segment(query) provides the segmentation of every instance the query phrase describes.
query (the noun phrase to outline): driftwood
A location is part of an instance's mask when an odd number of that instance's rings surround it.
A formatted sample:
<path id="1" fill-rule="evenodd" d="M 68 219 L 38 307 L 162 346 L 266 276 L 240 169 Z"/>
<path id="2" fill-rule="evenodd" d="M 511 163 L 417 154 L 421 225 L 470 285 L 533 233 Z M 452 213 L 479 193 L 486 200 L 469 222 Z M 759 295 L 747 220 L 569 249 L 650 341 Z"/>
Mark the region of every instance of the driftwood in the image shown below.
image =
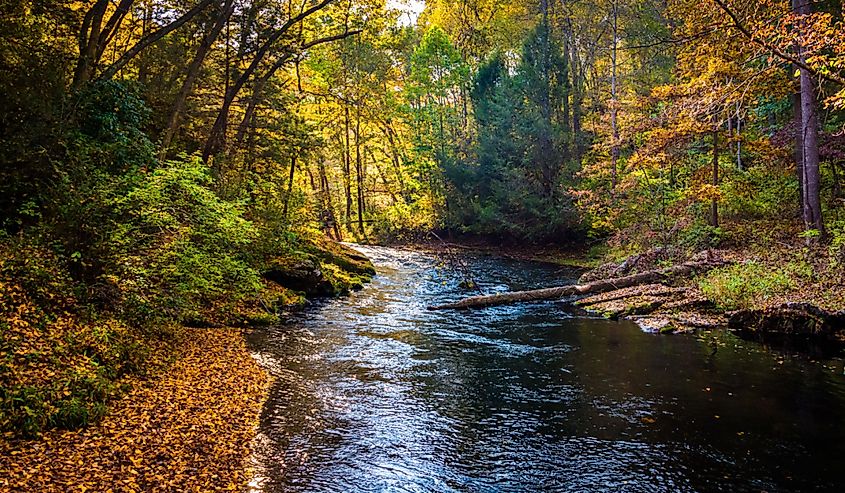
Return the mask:
<path id="1" fill-rule="evenodd" d="M 674 277 L 687 276 L 725 265 L 728 263 L 720 260 L 706 260 L 708 261 L 687 262 L 670 267 L 622 277 L 595 281 L 579 285 L 568 285 L 534 290 L 503 293 L 469 297 L 453 303 L 429 307 L 430 310 L 479 308 L 521 302 L 528 302 L 559 299 L 564 297 L 585 295 L 606 292 L 643 284 L 667 281 Z"/>

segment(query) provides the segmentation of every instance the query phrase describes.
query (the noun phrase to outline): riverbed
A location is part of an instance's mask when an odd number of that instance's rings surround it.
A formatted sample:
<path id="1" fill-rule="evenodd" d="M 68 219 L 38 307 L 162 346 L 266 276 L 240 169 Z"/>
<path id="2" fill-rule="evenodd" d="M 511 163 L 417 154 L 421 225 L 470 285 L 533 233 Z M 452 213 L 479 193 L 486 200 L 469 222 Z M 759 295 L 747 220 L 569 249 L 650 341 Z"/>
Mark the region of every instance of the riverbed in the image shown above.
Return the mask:
<path id="1" fill-rule="evenodd" d="M 254 355 L 276 378 L 264 408 L 253 460 L 256 475 L 251 487 L 256 492 L 341 492 L 740 491 L 845 491 L 845 379 L 842 359 L 815 361 L 811 357 L 744 341 L 723 330 L 691 335 L 664 336 L 646 333 L 633 323 L 592 318 L 563 301 L 497 307 L 468 312 L 430 311 L 425 307 L 472 295 L 458 286 L 462 276 L 435 254 L 379 247 L 357 247 L 373 260 L 379 274 L 362 290 L 344 298 L 321 301 L 292 316 L 281 326 L 253 330 L 248 339 Z M 461 254 L 483 293 L 558 285 L 574 281 L 575 273 L 555 265 Z"/>

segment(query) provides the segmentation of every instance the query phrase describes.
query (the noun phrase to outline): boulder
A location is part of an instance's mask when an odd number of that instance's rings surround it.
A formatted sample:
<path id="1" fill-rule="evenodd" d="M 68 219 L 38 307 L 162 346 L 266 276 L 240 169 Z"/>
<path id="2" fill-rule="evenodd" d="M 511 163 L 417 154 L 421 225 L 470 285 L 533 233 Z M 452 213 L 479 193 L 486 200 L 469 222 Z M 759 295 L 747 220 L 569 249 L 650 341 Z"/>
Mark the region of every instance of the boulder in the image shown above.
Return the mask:
<path id="1" fill-rule="evenodd" d="M 336 293 L 333 285 L 324 275 L 319 263 L 311 259 L 301 259 L 297 260 L 287 260 L 283 262 L 277 262 L 261 273 L 264 278 L 294 291 L 302 292 L 311 297 L 323 297 L 332 296 Z"/>
<path id="2" fill-rule="evenodd" d="M 775 334 L 845 342 L 845 311 L 833 312 L 827 311 L 808 303 L 786 303 L 764 309 L 740 310 L 728 313 L 728 326 L 733 330 L 740 332 Z"/>

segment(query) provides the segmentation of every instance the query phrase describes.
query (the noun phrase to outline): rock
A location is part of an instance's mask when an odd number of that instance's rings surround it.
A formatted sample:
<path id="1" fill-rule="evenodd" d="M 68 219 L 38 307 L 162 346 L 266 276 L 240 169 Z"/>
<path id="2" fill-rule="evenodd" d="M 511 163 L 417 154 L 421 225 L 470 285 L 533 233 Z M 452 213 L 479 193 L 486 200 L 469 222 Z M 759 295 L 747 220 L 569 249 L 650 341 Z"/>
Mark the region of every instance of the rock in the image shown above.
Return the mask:
<path id="1" fill-rule="evenodd" d="M 335 295 L 335 290 L 330 281 L 324 275 L 319 263 L 309 259 L 289 260 L 277 262 L 262 273 L 264 278 L 292 290 L 303 292 L 308 296 L 324 297 Z"/>
<path id="2" fill-rule="evenodd" d="M 361 275 L 370 276 L 375 275 L 376 271 L 372 263 L 367 257 L 355 250 L 341 243 L 325 241 L 315 245 L 311 250 L 313 255 L 321 260 L 321 261 L 331 263 L 348 272 Z"/>
<path id="3" fill-rule="evenodd" d="M 780 305 L 763 309 L 747 310 L 740 310 L 728 313 L 728 325 L 730 329 L 741 332 L 750 332 L 769 333 L 845 342 L 845 312 L 830 312 L 819 308 L 809 303 L 785 303 Z"/>
<path id="4" fill-rule="evenodd" d="M 328 297 L 345 294 L 353 290 L 360 289 L 376 272 L 369 259 L 346 245 L 327 240 L 314 239 L 302 245 L 300 250 L 293 252 L 289 256 L 279 257 L 270 262 L 268 268 L 261 273 L 264 278 L 288 289 L 302 293 L 307 297 Z"/>

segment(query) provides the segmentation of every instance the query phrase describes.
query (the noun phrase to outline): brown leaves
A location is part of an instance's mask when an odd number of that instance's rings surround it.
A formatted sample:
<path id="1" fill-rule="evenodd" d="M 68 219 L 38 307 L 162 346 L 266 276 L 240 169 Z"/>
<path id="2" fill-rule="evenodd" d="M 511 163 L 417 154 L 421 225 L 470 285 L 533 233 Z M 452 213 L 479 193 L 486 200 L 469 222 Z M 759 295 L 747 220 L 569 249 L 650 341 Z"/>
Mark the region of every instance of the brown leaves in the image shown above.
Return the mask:
<path id="1" fill-rule="evenodd" d="M 148 381 L 135 378 L 133 391 L 110 405 L 108 415 L 97 425 L 78 431 L 52 431 L 35 440 L 6 440 L 0 443 L 0 490 L 49 492 L 82 491 L 223 491 L 243 488 L 248 478 L 246 464 L 260 409 L 268 384 L 268 377 L 256 364 L 245 347 L 240 331 L 233 329 L 184 329 L 178 343 L 178 359 L 162 374 Z"/>

